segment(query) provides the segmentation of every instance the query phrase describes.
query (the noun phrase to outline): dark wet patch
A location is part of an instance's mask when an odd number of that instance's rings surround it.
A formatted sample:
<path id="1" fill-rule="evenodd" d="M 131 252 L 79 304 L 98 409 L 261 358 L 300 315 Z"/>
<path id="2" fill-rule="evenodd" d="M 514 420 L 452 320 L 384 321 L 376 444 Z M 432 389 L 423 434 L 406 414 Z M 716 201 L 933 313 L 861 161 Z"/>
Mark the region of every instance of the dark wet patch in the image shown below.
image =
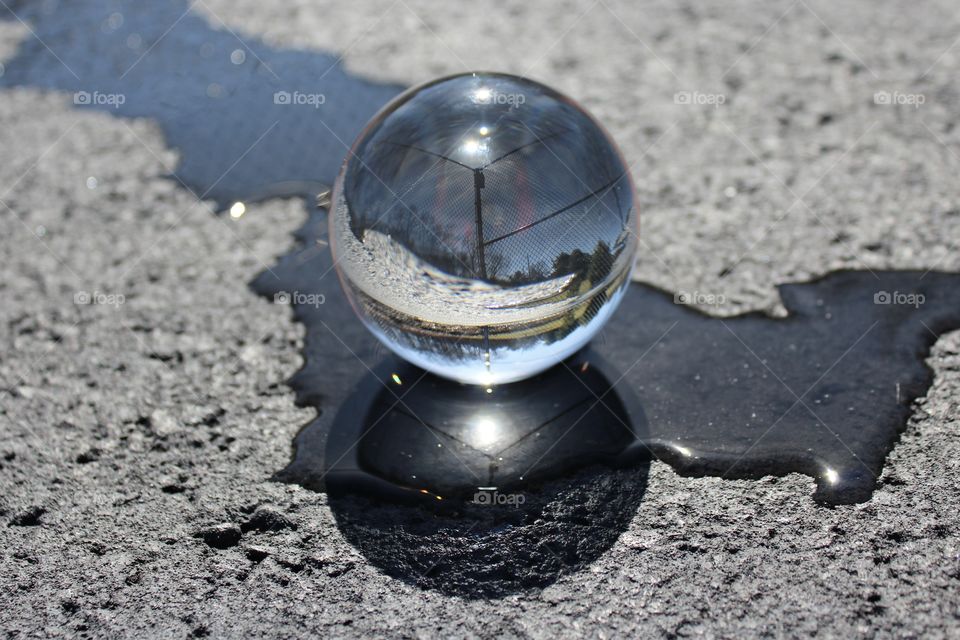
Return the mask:
<path id="1" fill-rule="evenodd" d="M 862 502 L 871 496 L 884 460 L 904 428 L 914 400 L 927 392 L 933 376 L 925 361 L 938 335 L 960 327 L 960 275 L 934 272 L 868 272 L 846 271 L 832 273 L 812 282 L 780 285 L 778 291 L 789 316 L 777 319 L 757 312 L 724 319 L 709 316 L 675 302 L 676 297 L 646 286 L 635 285 L 614 320 L 608 326 L 596 347 L 624 376 L 622 382 L 636 392 L 650 420 L 651 446 L 657 456 L 685 474 L 745 478 L 800 472 L 816 478 L 815 500 L 830 504 Z"/>
<path id="2" fill-rule="evenodd" d="M 591 347 L 604 374 L 631 404 L 630 412 L 646 414 L 649 430 L 631 446 L 639 451 L 649 451 L 684 474 L 750 478 L 799 472 L 817 479 L 816 500 L 830 505 L 868 500 L 885 458 L 905 426 L 913 401 L 928 390 L 933 376 L 924 361 L 939 334 L 960 327 L 960 275 L 935 272 L 842 272 L 833 273 L 813 282 L 781 285 L 778 289 L 789 316 L 780 319 L 757 312 L 726 318 L 710 316 L 682 302 L 681 298 L 646 285 L 632 284 L 622 306 Z M 339 290 L 327 248 L 323 213 L 316 213 L 300 232 L 305 247 L 286 257 L 252 286 L 261 293 L 322 294 L 323 304 L 295 306 L 295 318 L 306 325 L 305 366 L 291 382 L 300 399 L 314 401 L 321 415 L 299 434 L 295 459 L 282 475 L 320 489 L 326 471 L 325 444 L 338 408 L 388 354 L 356 319 Z"/>
<path id="3" fill-rule="evenodd" d="M 16 6 L 17 16 L 30 24 L 37 37 L 25 39 L 14 57 L 5 61 L 0 87 L 36 87 L 64 92 L 77 109 L 98 111 L 124 118 L 150 118 L 160 125 L 168 146 L 178 150 L 179 164 L 170 177 L 204 199 L 214 199 L 220 210 L 230 206 L 233 201 L 272 196 L 311 195 L 313 181 L 331 182 L 350 144 L 370 117 L 386 102 L 402 90 L 400 86 L 372 83 L 345 72 L 337 55 L 325 52 L 277 48 L 244 33 L 242 39 L 203 16 L 183 0 L 152 5 L 149 10 L 131 0 L 96 0 L 62 13 L 48 3 L 26 3 Z M 41 43 L 57 41 L 56 55 Z M 0 19 L 16 21 L 12 13 L 2 10 Z M 120 24 L 112 26 L 116 16 L 124 17 Z M 161 149 L 148 149 L 159 157 Z"/>
<path id="4" fill-rule="evenodd" d="M 297 236 L 302 245 L 252 284 L 263 295 L 312 299 L 323 304 L 294 305 L 295 318 L 306 326 L 305 365 L 290 382 L 302 404 L 316 406 L 320 415 L 297 434 L 294 459 L 276 478 L 327 492 L 342 533 L 378 567 L 411 583 L 465 596 L 496 596 L 551 583 L 560 573 L 583 567 L 601 554 L 629 524 L 646 488 L 646 461 L 655 456 L 684 475 L 748 479 L 802 472 L 816 479 L 815 501 L 828 505 L 862 502 L 870 498 L 885 458 L 907 423 L 913 401 L 928 390 L 933 376 L 924 361 L 938 335 L 960 327 L 960 275 L 934 272 L 835 272 L 812 282 L 779 286 L 787 318 L 750 313 L 724 319 L 705 314 L 686 304 L 685 299 L 643 284 L 632 284 L 622 307 L 589 349 L 536 380 L 498 388 L 490 395 L 426 375 L 392 356 L 359 323 L 340 291 L 326 243 L 325 214 L 316 211 Z M 494 460 L 471 444 L 478 416 L 502 398 L 530 396 L 523 409 L 506 411 L 533 431 L 558 409 L 533 399 L 537 390 L 554 383 L 559 404 L 593 399 L 576 410 L 582 422 L 550 435 L 557 458 L 536 447 L 507 447 L 505 460 Z M 480 486 L 497 486 L 495 495 L 524 495 L 524 504 L 476 504 Z M 570 383 L 583 369 L 598 377 L 591 382 Z"/>

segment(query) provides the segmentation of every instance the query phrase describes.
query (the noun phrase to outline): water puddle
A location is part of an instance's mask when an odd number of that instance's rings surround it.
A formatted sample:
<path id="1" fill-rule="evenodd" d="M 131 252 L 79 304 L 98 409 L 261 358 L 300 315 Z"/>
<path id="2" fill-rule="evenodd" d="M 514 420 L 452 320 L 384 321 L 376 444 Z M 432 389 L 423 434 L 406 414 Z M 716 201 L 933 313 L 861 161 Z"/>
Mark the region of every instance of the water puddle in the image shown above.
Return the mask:
<path id="1" fill-rule="evenodd" d="M 625 448 L 666 461 L 683 474 L 746 478 L 802 472 L 816 479 L 815 500 L 832 505 L 869 499 L 884 460 L 905 425 L 913 400 L 927 391 L 933 376 L 923 360 L 939 334 L 960 327 L 960 275 L 934 272 L 869 272 L 843 271 L 806 283 L 781 285 L 779 291 L 789 316 L 780 319 L 756 312 L 728 318 L 711 317 L 675 300 L 673 295 L 642 284 L 633 284 L 618 312 L 589 350 L 561 366 L 555 377 L 581 366 L 606 378 L 628 414 L 646 415 L 644 433 L 635 433 Z M 331 468 L 325 449 L 338 410 L 354 395 L 389 394 L 370 407 L 350 409 L 354 424 L 388 406 L 424 420 L 435 429 L 441 424 L 421 415 L 436 410 L 457 433 L 468 432 L 485 406 L 510 403 L 502 398 L 532 395 L 528 382 L 515 392 L 507 386 L 456 395 L 451 385 L 405 367 L 387 354 L 356 320 L 340 292 L 325 244 L 324 215 L 317 213 L 301 234 L 307 247 L 283 259 L 271 276 L 263 275 L 253 286 L 264 295 L 286 294 L 323 303 L 296 306 L 296 318 L 307 326 L 306 367 L 291 381 L 303 403 L 316 406 L 322 414 L 297 437 L 295 459 L 281 475 L 320 489 Z M 430 486 L 417 486 L 440 496 L 452 489 L 434 475 Z M 435 389 L 436 408 L 418 386 Z M 605 414 L 590 413 L 583 421 L 610 421 Z M 510 450 L 514 458 L 530 457 L 526 447 Z M 398 483 L 403 473 L 395 469 L 389 477 Z M 454 399 L 463 417 L 452 416 Z M 417 412 L 403 408 L 416 399 Z M 411 386 L 412 399 L 399 401 Z M 371 433 L 383 434 L 379 422 Z M 524 466 L 517 458 L 505 464 Z M 536 402 L 525 406 L 535 412 Z"/>
<path id="2" fill-rule="evenodd" d="M 861 502 L 870 498 L 885 458 L 905 426 L 913 401 L 928 390 L 933 374 L 923 361 L 938 335 L 960 327 L 960 275 L 934 272 L 836 272 L 814 281 L 778 287 L 789 316 L 780 319 L 756 312 L 728 318 L 711 317 L 651 286 L 632 284 L 619 310 L 590 348 L 533 380 L 486 389 L 459 385 L 429 375 L 389 354 L 358 321 L 340 291 L 326 243 L 325 214 L 316 211 L 298 235 L 302 245 L 252 284 L 260 294 L 309 301 L 295 306 L 295 318 L 306 326 L 305 367 L 290 381 L 301 403 L 316 407 L 320 415 L 297 434 L 293 460 L 275 478 L 327 493 L 342 532 L 375 564 L 394 577 L 459 595 L 492 596 L 551 583 L 560 573 L 585 566 L 605 551 L 628 525 L 645 491 L 648 461 L 657 457 L 684 475 L 751 478 L 800 472 L 815 478 L 814 500 L 827 505 Z"/>
<path id="3" fill-rule="evenodd" d="M 178 159 L 172 178 L 222 211 L 246 195 L 266 193 L 280 183 L 288 188 L 315 180 L 331 183 L 350 144 L 375 111 L 401 91 L 401 86 L 373 83 L 345 72 L 338 53 L 281 48 L 244 33 L 242 38 L 200 8 L 183 0 L 145 5 L 135 0 L 95 0 L 71 4 L 70 11 L 54 10 L 54 3 L 19 3 L 16 15 L 30 25 L 35 37 L 26 37 L 15 55 L 4 61 L 0 87 L 32 87 L 63 92 L 66 101 L 78 110 L 97 111 L 121 118 L 148 118 L 161 128 L 167 147 L 177 149 Z M 163 149 L 153 148 L 149 137 L 133 134 L 161 162 Z M 55 55 L 41 43 L 57 42 Z M 0 20 L 17 21 L 5 10 Z M 296 195 L 311 196 L 310 191 L 299 191 Z"/>

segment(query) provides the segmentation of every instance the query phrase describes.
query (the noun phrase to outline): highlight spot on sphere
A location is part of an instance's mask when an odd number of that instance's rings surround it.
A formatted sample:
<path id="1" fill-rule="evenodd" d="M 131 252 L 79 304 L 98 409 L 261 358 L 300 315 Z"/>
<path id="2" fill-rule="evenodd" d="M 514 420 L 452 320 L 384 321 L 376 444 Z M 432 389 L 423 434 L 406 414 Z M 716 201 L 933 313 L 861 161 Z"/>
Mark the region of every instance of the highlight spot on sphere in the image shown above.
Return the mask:
<path id="1" fill-rule="evenodd" d="M 334 186 L 329 223 L 331 246 L 343 287 L 364 324 L 389 348 L 407 360 L 438 375 L 487 387 L 532 376 L 582 348 L 609 318 L 627 288 L 637 246 L 633 185 L 622 157 L 601 126 L 572 100 L 536 82 L 504 74 L 472 73 L 440 79 L 406 91 L 377 114 L 352 147 Z"/>

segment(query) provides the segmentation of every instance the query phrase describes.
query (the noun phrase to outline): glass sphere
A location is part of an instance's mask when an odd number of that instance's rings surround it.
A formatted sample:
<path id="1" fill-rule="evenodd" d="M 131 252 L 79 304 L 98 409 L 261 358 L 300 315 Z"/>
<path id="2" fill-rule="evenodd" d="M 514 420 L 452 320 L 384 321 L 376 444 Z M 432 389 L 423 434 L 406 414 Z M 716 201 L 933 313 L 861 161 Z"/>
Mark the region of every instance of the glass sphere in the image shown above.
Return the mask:
<path id="1" fill-rule="evenodd" d="M 342 286 L 362 321 L 377 338 L 402 358 L 437 375 L 468 383 L 488 385 L 523 379 L 544 370 L 576 352 L 592 338 L 613 312 L 627 288 L 637 246 L 633 185 L 623 158 L 602 127 L 572 100 L 536 82 L 506 74 L 474 73 L 440 79 L 408 90 L 382 109 L 361 133 L 344 162 L 332 193 L 329 238 Z"/>

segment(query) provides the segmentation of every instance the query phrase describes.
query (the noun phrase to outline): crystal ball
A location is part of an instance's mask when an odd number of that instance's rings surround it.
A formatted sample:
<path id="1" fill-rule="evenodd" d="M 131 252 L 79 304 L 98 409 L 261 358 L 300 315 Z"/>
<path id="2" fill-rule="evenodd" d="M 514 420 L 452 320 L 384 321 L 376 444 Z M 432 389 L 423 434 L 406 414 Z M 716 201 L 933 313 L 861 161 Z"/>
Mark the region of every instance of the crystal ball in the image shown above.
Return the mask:
<path id="1" fill-rule="evenodd" d="M 365 326 L 387 347 L 406 360 L 437 375 L 470 384 L 491 385 L 524 379 L 548 368 L 581 349 L 607 321 L 626 292 L 637 246 L 633 183 L 621 154 L 600 124 L 571 99 L 535 81 L 504 74 L 470 73 L 436 80 L 407 90 L 382 109 L 365 128 L 345 159 L 332 191 L 329 238 L 342 287 Z"/>

